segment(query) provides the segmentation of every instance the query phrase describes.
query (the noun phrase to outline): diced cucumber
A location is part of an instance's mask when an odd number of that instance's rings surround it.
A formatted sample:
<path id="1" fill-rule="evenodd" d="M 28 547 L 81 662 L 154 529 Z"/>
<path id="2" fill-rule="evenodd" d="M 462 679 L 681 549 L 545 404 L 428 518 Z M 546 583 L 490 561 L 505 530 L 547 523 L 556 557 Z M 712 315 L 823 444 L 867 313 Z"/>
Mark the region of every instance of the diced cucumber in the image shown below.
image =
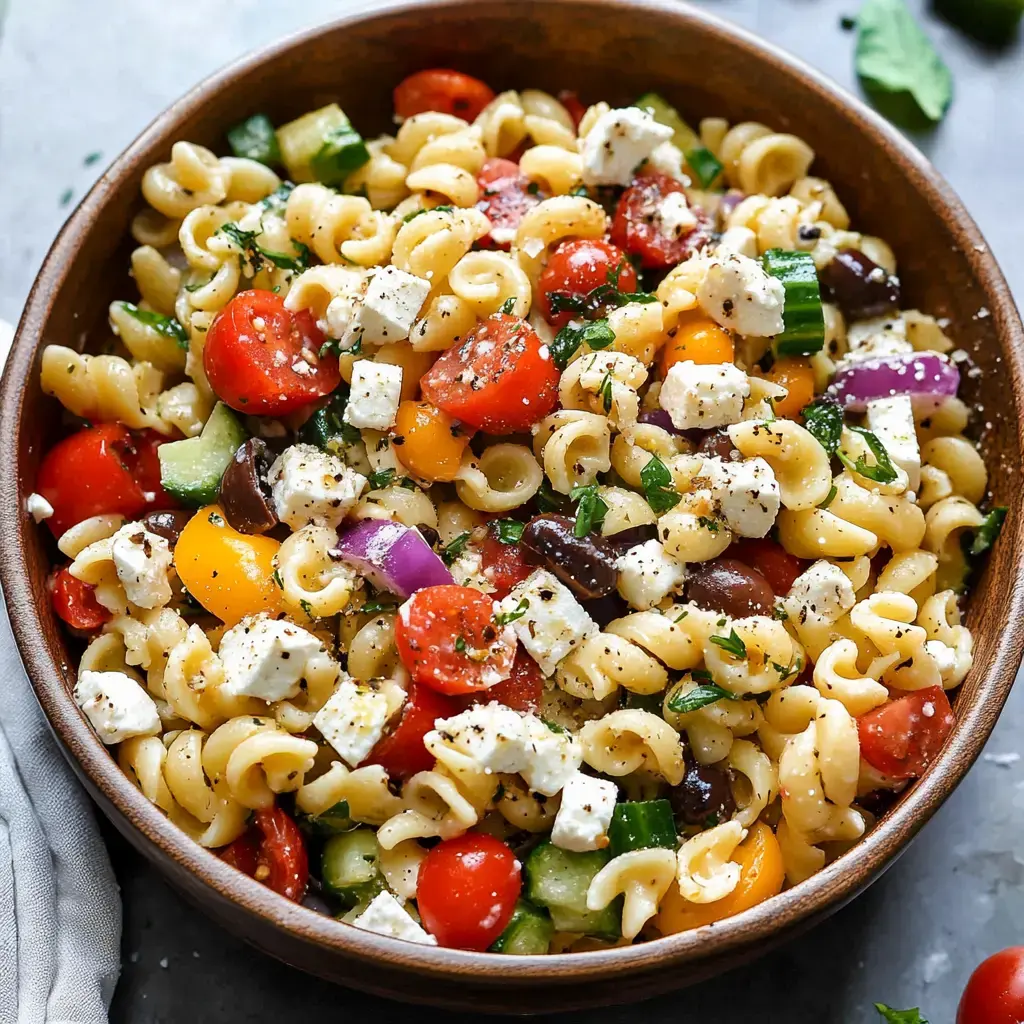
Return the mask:
<path id="1" fill-rule="evenodd" d="M 379 849 L 375 832 L 369 829 L 357 829 L 330 837 L 324 845 L 321 863 L 321 876 L 324 886 L 341 901 L 344 906 L 350 908 L 369 901 L 386 886 L 379 870 Z"/>
<path id="2" fill-rule="evenodd" d="M 769 249 L 762 257 L 764 271 L 782 282 L 785 292 L 785 303 L 783 312 L 784 332 L 773 339 L 773 350 L 777 356 L 811 355 L 823 348 L 825 337 L 824 315 L 816 266 L 810 252 Z"/>
<path id="3" fill-rule="evenodd" d="M 223 403 L 217 403 L 199 436 L 160 445 L 158 449 L 162 487 L 171 495 L 186 504 L 199 507 L 217 501 L 222 476 L 235 452 L 246 440 L 248 436 L 235 414 Z"/>
<path id="4" fill-rule="evenodd" d="M 339 454 L 343 448 L 360 440 L 361 436 L 359 430 L 343 420 L 343 414 L 347 403 L 349 390 L 343 383 L 333 394 L 329 402 L 313 414 L 300 428 L 298 436 L 300 441 L 310 444 L 333 454 Z"/>
<path id="5" fill-rule="evenodd" d="M 330 104 L 284 125 L 277 130 L 277 137 L 283 161 L 291 179 L 297 182 L 319 181 L 328 185 L 341 185 L 348 176 L 369 160 L 369 152 L 363 139 L 352 127 L 348 118 L 337 104 Z"/>
<path id="6" fill-rule="evenodd" d="M 682 118 L 676 109 L 656 93 L 648 92 L 638 99 L 635 105 L 647 111 L 657 122 L 673 129 L 673 142 L 685 156 L 688 166 L 703 187 L 708 189 L 721 174 L 723 167 L 719 160 L 702 144 L 698 135 Z"/>
<path id="7" fill-rule="evenodd" d="M 522 899 L 517 902 L 511 921 L 490 948 L 490 951 L 514 955 L 542 955 L 548 953 L 554 929 L 550 916 L 546 911 Z"/>
<path id="8" fill-rule="evenodd" d="M 608 831 L 610 852 L 612 857 L 631 851 L 659 847 L 675 849 L 678 843 L 671 803 L 663 798 L 654 800 L 616 803 Z"/>
<path id="9" fill-rule="evenodd" d="M 554 929 L 616 939 L 621 933 L 621 900 L 616 900 L 603 910 L 591 911 L 587 909 L 587 892 L 593 879 L 611 857 L 605 849 L 579 853 L 560 849 L 548 841 L 537 846 L 526 860 L 526 894 L 530 900 L 549 909 Z"/>
<path id="10" fill-rule="evenodd" d="M 227 139 L 233 153 L 236 157 L 252 159 L 268 166 L 275 166 L 281 164 L 281 153 L 274 127 L 268 116 L 264 114 L 255 114 L 228 130 Z"/>
<path id="11" fill-rule="evenodd" d="M 349 814 L 349 806 L 346 800 L 341 801 L 317 815 L 306 816 L 305 821 L 310 828 L 319 835 L 332 836 L 353 830 L 355 825 Z"/>

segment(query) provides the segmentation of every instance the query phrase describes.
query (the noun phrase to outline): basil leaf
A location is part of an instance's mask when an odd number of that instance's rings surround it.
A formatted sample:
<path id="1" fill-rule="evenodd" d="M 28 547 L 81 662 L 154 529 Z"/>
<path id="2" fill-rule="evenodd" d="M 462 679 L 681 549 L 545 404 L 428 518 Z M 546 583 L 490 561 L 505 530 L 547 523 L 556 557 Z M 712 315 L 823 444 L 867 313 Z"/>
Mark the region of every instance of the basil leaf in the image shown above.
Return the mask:
<path id="1" fill-rule="evenodd" d="M 450 566 L 464 551 L 468 542 L 470 536 L 470 532 L 464 532 L 456 537 L 443 548 L 440 555 L 445 564 Z"/>
<path id="2" fill-rule="evenodd" d="M 523 597 L 518 603 L 516 607 L 513 611 L 505 612 L 498 612 L 494 617 L 495 624 L 502 627 L 516 621 L 524 616 L 529 607 L 529 601 Z"/>
<path id="3" fill-rule="evenodd" d="M 508 297 L 502 304 L 499 310 L 500 313 L 504 315 L 513 315 L 516 301 L 515 297 Z"/>
<path id="4" fill-rule="evenodd" d="M 560 370 L 564 370 L 571 358 L 583 343 L 595 350 L 604 349 L 614 342 L 615 335 L 605 318 L 585 323 L 577 327 L 568 325 L 560 330 L 551 343 L 550 348 L 553 361 Z"/>
<path id="5" fill-rule="evenodd" d="M 413 211 L 403 217 L 403 223 L 407 223 L 416 217 L 429 212 L 451 212 L 455 207 L 450 204 L 444 204 L 429 209 L 425 208 Z"/>
<path id="6" fill-rule="evenodd" d="M 1000 534 L 1007 511 L 1006 507 L 999 506 L 994 508 L 989 512 L 970 538 L 964 536 L 964 552 L 971 557 L 978 557 L 990 549 Z"/>
<path id="7" fill-rule="evenodd" d="M 163 336 L 173 341 L 181 348 L 187 350 L 189 346 L 189 336 L 184 326 L 174 317 L 165 316 L 152 311 L 139 309 L 136 305 L 122 300 L 118 304 L 122 310 L 137 321 L 153 329 Z"/>
<path id="8" fill-rule="evenodd" d="M 671 472 L 657 456 L 653 456 L 639 473 L 647 502 L 655 513 L 661 513 L 669 510 L 679 503 L 681 496 L 674 490 Z"/>
<path id="9" fill-rule="evenodd" d="M 838 449 L 844 423 L 843 409 L 837 401 L 830 397 L 821 397 L 803 408 L 802 412 L 805 427 L 825 450 L 830 457 L 834 456 Z"/>
<path id="10" fill-rule="evenodd" d="M 928 38 L 917 23 L 903 0 L 866 0 L 859 13 L 856 52 L 856 71 L 868 93 L 889 97 L 909 95 L 923 114 L 932 122 L 940 122 L 951 104 L 953 94 L 952 75 Z"/>
<path id="11" fill-rule="evenodd" d="M 578 502 L 575 521 L 574 534 L 577 538 L 585 537 L 594 529 L 598 528 L 603 522 L 608 510 L 608 506 L 599 495 L 597 484 L 573 487 L 570 493 L 570 499 Z"/>
<path id="12" fill-rule="evenodd" d="M 868 463 L 866 456 L 861 455 L 854 461 L 841 449 L 837 449 L 836 454 L 844 466 L 866 478 L 878 483 L 885 484 L 895 481 L 899 476 L 886 450 L 876 435 L 867 429 L 859 427 L 849 427 L 850 430 L 862 436 L 875 460 L 874 465 Z"/>
<path id="13" fill-rule="evenodd" d="M 874 1005 L 882 1020 L 889 1024 L 928 1024 L 927 1020 L 922 1016 L 918 1008 L 903 1010 L 895 1010 L 881 1003 L 875 1003 Z"/>
<path id="14" fill-rule="evenodd" d="M 693 172 L 702 187 L 708 189 L 724 169 L 722 164 L 711 151 L 704 147 L 696 147 L 686 153 L 686 163 Z"/>
<path id="15" fill-rule="evenodd" d="M 714 683 L 702 683 L 687 692 L 676 692 L 669 699 L 666 705 L 667 710 L 679 714 L 685 714 L 710 705 L 721 699 L 736 700 L 735 696 L 728 691 Z"/>
<path id="16" fill-rule="evenodd" d="M 308 268 L 311 259 L 309 247 L 293 240 L 292 244 L 298 251 L 295 256 L 263 249 L 256 240 L 262 231 L 244 231 L 237 224 L 227 223 L 220 228 L 218 233 L 224 234 L 241 248 L 254 273 L 258 273 L 269 262 L 279 269 L 285 269 L 299 272 Z"/>
<path id="17" fill-rule="evenodd" d="M 740 659 L 745 659 L 747 655 L 745 644 L 733 627 L 728 637 L 717 636 L 715 635 L 709 637 L 710 642 L 719 647 L 735 658 Z"/>
<path id="18" fill-rule="evenodd" d="M 371 490 L 377 490 L 387 487 L 394 479 L 396 472 L 393 468 L 388 468 L 370 473 L 367 478 L 370 485 Z"/>
<path id="19" fill-rule="evenodd" d="M 823 510 L 827 509 L 837 495 L 837 487 L 833 484 L 831 487 L 829 492 L 824 500 L 816 507 Z"/>
<path id="20" fill-rule="evenodd" d="M 560 512 L 564 510 L 566 503 L 565 496 L 554 492 L 546 476 L 540 486 L 535 497 L 539 512 Z"/>
<path id="21" fill-rule="evenodd" d="M 521 538 L 525 528 L 525 524 L 516 520 L 508 519 L 494 521 L 493 525 L 495 534 L 499 542 L 506 544 L 517 544 Z"/>

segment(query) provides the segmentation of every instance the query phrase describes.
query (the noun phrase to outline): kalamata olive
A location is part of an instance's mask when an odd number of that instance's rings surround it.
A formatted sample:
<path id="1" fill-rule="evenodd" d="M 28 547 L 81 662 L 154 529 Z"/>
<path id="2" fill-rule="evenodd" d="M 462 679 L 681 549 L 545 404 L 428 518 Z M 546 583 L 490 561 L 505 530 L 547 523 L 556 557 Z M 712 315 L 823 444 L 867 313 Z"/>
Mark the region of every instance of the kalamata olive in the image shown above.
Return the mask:
<path id="1" fill-rule="evenodd" d="M 439 540 L 439 535 L 436 529 L 424 523 L 419 523 L 416 528 L 431 547 L 436 547 Z"/>
<path id="2" fill-rule="evenodd" d="M 833 258 L 818 274 L 827 299 L 837 304 L 848 319 L 857 320 L 880 316 L 899 309 L 901 301 L 901 290 L 899 280 L 857 249 L 848 248 L 839 250 Z"/>
<path id="3" fill-rule="evenodd" d="M 169 544 L 173 548 L 185 526 L 193 516 L 194 511 L 185 509 L 175 509 L 152 512 L 143 517 L 141 521 L 145 529 L 164 538 Z"/>
<path id="4" fill-rule="evenodd" d="M 623 552 L 633 547 L 658 538 L 658 528 L 656 523 L 649 523 L 627 528 L 614 534 L 604 536 L 605 542 L 611 545 L 619 551 Z"/>
<path id="5" fill-rule="evenodd" d="M 752 615 L 771 615 L 774 607 L 774 594 L 770 585 L 760 572 L 737 559 L 720 558 L 692 566 L 686 589 L 687 598 L 699 607 L 709 610 L 722 612 L 733 618 L 740 618 Z"/>
<path id="6" fill-rule="evenodd" d="M 680 784 L 669 789 L 668 796 L 677 820 L 680 824 L 709 826 L 727 820 L 734 813 L 736 806 L 727 772 L 717 766 L 699 765 L 688 753 L 683 780 Z"/>
<path id="7" fill-rule="evenodd" d="M 727 461 L 739 458 L 740 454 L 733 444 L 730 436 L 725 429 L 717 429 L 707 432 L 697 445 L 697 451 L 701 454 L 713 457 L 717 456 Z"/>
<path id="8" fill-rule="evenodd" d="M 587 612 L 600 628 L 604 629 L 609 623 L 628 614 L 630 610 L 628 603 L 617 593 L 611 593 L 602 597 L 583 601 L 582 605 Z"/>
<path id="9" fill-rule="evenodd" d="M 615 566 L 617 551 L 595 532 L 578 539 L 574 534 L 574 521 L 566 516 L 554 515 L 542 515 L 534 518 L 526 525 L 521 538 L 520 545 L 528 562 L 546 567 L 572 590 L 581 600 L 601 597 L 615 590 L 618 582 L 618 572 Z"/>
<path id="10" fill-rule="evenodd" d="M 251 438 L 237 449 L 222 478 L 220 489 L 220 503 L 230 525 L 240 532 L 250 534 L 262 534 L 273 528 L 278 522 L 267 477 L 271 459 L 267 444 L 259 438 Z"/>

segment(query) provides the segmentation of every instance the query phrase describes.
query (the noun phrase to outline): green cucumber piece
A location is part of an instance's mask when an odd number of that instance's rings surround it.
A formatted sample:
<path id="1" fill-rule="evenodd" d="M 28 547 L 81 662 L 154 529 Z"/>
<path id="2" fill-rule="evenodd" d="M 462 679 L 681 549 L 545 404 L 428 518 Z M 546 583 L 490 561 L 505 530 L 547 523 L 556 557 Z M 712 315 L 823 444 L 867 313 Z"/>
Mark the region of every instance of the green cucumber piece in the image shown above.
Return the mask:
<path id="1" fill-rule="evenodd" d="M 671 803 L 663 798 L 654 800 L 629 802 L 616 804 L 608 831 L 610 852 L 612 857 L 631 851 L 659 847 L 675 849 L 678 842 Z"/>
<path id="2" fill-rule="evenodd" d="M 281 162 L 281 152 L 274 127 L 268 116 L 261 113 L 253 115 L 227 131 L 227 140 L 234 156 L 254 160 L 268 166 L 278 166 Z"/>
<path id="3" fill-rule="evenodd" d="M 502 933 L 489 949 L 492 952 L 514 955 L 542 955 L 548 953 L 554 928 L 550 915 L 544 910 L 521 898 L 517 903 L 511 919 Z"/>
<path id="4" fill-rule="evenodd" d="M 324 886 L 348 908 L 367 903 L 379 892 L 386 888 L 379 869 L 379 847 L 375 832 L 369 829 L 356 829 L 329 838 L 324 845 L 321 861 L 321 878 Z"/>
<path id="5" fill-rule="evenodd" d="M 185 504 L 200 507 L 215 502 L 218 498 L 221 479 L 236 450 L 246 441 L 248 435 L 236 416 L 224 403 L 217 403 L 199 436 L 160 445 L 158 449 L 162 485 L 165 491 Z"/>
<path id="6" fill-rule="evenodd" d="M 823 349 L 825 337 L 824 317 L 816 266 L 811 255 L 807 252 L 772 249 L 763 254 L 762 261 L 765 272 L 782 282 L 785 290 L 784 331 L 773 340 L 773 348 L 776 356 L 810 355 Z"/>
<path id="7" fill-rule="evenodd" d="M 685 156 L 687 164 L 703 188 L 710 188 L 722 172 L 723 166 L 711 151 L 703 146 L 698 135 L 683 119 L 675 108 L 659 95 L 649 91 L 636 101 L 635 106 L 647 111 L 657 122 L 671 128 L 674 132 L 673 143 Z"/>
<path id="8" fill-rule="evenodd" d="M 343 383 L 333 394 L 328 403 L 313 414 L 299 430 L 298 439 L 333 454 L 338 454 L 348 445 L 358 442 L 361 438 L 360 430 L 343 421 L 343 414 L 348 400 L 349 390 Z"/>
<path id="9" fill-rule="evenodd" d="M 618 938 L 621 934 L 621 899 L 617 899 L 602 910 L 590 911 L 587 907 L 587 894 L 591 881 L 611 858 L 607 850 L 576 852 L 563 850 L 546 841 L 535 848 L 528 857 L 525 864 L 527 897 L 533 902 L 549 909 L 555 930 L 585 934 L 606 938 Z"/>
<path id="10" fill-rule="evenodd" d="M 346 177 L 370 160 L 369 152 L 363 139 L 353 128 L 348 118 L 337 104 L 330 104 L 278 128 L 277 135 L 283 161 L 291 179 L 297 182 L 319 181 L 330 186 L 343 184 Z"/>

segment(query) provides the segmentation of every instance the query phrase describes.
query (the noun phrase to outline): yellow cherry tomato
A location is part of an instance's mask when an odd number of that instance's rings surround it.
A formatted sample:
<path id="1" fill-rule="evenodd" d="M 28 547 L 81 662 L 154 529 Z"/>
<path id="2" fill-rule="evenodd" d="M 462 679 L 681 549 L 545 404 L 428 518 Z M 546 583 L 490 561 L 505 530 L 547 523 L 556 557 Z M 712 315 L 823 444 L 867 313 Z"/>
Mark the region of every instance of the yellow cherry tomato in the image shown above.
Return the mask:
<path id="1" fill-rule="evenodd" d="M 765 375 L 767 379 L 786 388 L 789 393 L 786 398 L 775 402 L 774 407 L 776 415 L 784 418 L 795 419 L 801 410 L 814 399 L 814 373 L 809 361 L 805 358 L 793 357 L 784 357 L 777 360 Z"/>
<path id="2" fill-rule="evenodd" d="M 736 889 L 723 899 L 707 904 L 696 904 L 685 899 L 675 885 L 671 886 L 662 903 L 654 924 L 664 936 L 715 922 L 749 909 L 781 891 L 784 880 L 784 869 L 780 847 L 770 827 L 759 821 L 752 826 L 746 839 L 737 847 L 732 860 L 740 865 L 741 873 Z"/>
<path id="3" fill-rule="evenodd" d="M 469 433 L 462 430 L 449 415 L 429 402 L 404 401 L 400 404 L 396 419 L 393 442 L 399 460 L 417 476 L 433 481 L 450 481 L 454 479 L 460 467 L 463 454 L 469 442 Z"/>
<path id="4" fill-rule="evenodd" d="M 659 358 L 663 377 L 676 362 L 689 361 L 699 364 L 713 364 L 733 362 L 735 349 L 731 335 L 714 321 L 702 314 L 683 314 L 674 334 L 664 345 Z"/>
<path id="5" fill-rule="evenodd" d="M 248 615 L 264 612 L 275 614 L 279 611 L 281 590 L 274 580 L 274 558 L 280 546 L 278 541 L 263 536 L 242 534 L 231 528 L 218 504 L 198 510 L 181 533 L 174 550 L 175 567 L 182 582 L 192 596 L 208 611 L 230 626 Z"/>

